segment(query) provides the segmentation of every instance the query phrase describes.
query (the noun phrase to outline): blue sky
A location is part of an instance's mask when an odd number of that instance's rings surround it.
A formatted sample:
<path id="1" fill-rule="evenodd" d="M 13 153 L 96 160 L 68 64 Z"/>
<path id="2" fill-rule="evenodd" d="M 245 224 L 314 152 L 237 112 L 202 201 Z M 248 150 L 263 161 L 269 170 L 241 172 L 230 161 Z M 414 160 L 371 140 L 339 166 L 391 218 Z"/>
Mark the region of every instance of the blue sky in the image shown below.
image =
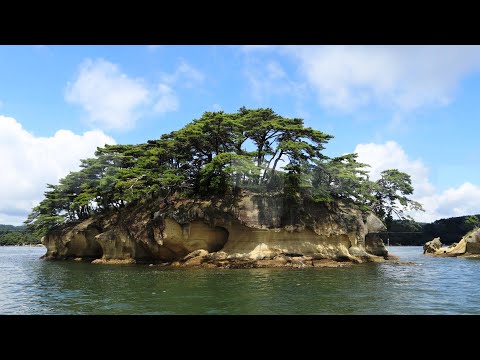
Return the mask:
<path id="1" fill-rule="evenodd" d="M 480 212 L 480 122 L 480 47 L 476 46 L 0 46 L 0 164 L 5 173 L 0 183 L 0 223 L 20 224 L 41 197 L 47 182 L 54 182 L 78 166 L 78 160 L 92 155 L 96 147 L 108 143 L 139 143 L 178 128 L 207 111 L 221 110 L 232 113 L 242 107 L 270 107 L 283 116 L 302 117 L 308 125 L 335 136 L 327 146 L 327 156 L 357 151 L 362 161 L 372 164 L 371 173 L 373 179 L 385 168 L 398 168 L 411 174 L 416 189 L 415 198 L 424 204 L 426 213 L 413 214 L 417 220 L 428 221 L 440 218 Z"/>

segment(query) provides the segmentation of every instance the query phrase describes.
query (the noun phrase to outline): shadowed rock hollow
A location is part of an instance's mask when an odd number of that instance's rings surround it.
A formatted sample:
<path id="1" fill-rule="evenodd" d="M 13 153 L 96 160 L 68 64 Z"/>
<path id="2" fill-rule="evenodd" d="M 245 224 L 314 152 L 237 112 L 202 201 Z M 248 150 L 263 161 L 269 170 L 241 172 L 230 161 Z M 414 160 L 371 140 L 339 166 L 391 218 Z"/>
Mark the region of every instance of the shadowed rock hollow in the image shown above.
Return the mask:
<path id="1" fill-rule="evenodd" d="M 267 266 L 293 266 L 296 260 L 299 264 L 315 266 L 315 261 L 327 260 L 361 262 L 368 261 L 380 261 L 388 257 L 388 253 L 380 237 L 374 233 L 386 230 L 383 224 L 373 213 L 366 213 L 340 202 L 324 203 L 305 203 L 300 211 L 293 211 L 281 195 L 261 195 L 245 192 L 235 201 L 226 199 L 205 201 L 185 200 L 155 200 L 116 211 L 50 232 L 41 241 L 47 248 L 46 259 L 81 259 L 103 263 L 168 262 L 180 266 L 212 265 L 229 267 L 233 264 L 241 263 L 256 266 L 260 264 Z"/>

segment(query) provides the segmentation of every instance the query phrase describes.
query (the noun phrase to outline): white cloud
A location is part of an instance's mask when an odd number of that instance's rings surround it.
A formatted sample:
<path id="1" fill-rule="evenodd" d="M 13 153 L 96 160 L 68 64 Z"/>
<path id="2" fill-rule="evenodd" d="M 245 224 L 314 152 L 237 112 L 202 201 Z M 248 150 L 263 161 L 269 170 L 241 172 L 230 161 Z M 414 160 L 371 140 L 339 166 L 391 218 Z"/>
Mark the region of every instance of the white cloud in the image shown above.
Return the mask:
<path id="1" fill-rule="evenodd" d="M 217 112 L 222 111 L 222 108 L 220 104 L 215 103 L 215 104 L 212 105 L 213 111 Z"/>
<path id="2" fill-rule="evenodd" d="M 337 46 L 277 46 L 245 47 L 241 49 L 251 57 L 252 53 L 259 50 L 263 53 L 285 55 L 294 59 L 301 73 L 309 84 L 317 94 L 320 104 L 328 108 L 351 111 L 359 107 L 375 103 L 394 107 L 399 110 L 409 110 L 429 105 L 444 106 L 452 101 L 456 88 L 463 77 L 467 74 L 480 69 L 480 46 L 427 46 L 423 45 L 411 46 Z"/>
<path id="3" fill-rule="evenodd" d="M 411 176 L 412 181 L 415 191 L 414 196 L 421 196 L 430 194 L 434 191 L 434 187 L 430 182 L 428 176 L 428 169 L 420 159 L 410 159 L 402 147 L 394 141 L 389 141 L 384 144 L 377 144 L 373 143 L 356 145 L 354 152 L 358 154 L 358 161 L 370 165 L 370 172 L 371 180 L 375 181 L 380 178 L 380 173 L 384 170 L 394 168 L 407 173 Z"/>
<path id="4" fill-rule="evenodd" d="M 426 165 L 419 159 L 411 159 L 400 145 L 393 141 L 389 141 L 383 144 L 377 144 L 373 143 L 357 145 L 354 152 L 358 153 L 358 161 L 371 165 L 370 172 L 371 176 L 371 180 L 377 180 L 380 176 L 381 171 L 388 169 L 398 169 L 409 174 L 412 180 L 412 184 L 415 190 L 414 194 L 412 198 L 423 205 L 425 212 L 412 212 L 411 214 L 416 221 L 430 222 L 442 218 L 480 213 L 480 186 L 475 185 L 467 182 L 456 188 L 450 188 L 444 191 L 440 192 L 433 186 L 429 179 L 429 171 Z"/>
<path id="5" fill-rule="evenodd" d="M 450 188 L 439 194 L 435 194 L 429 197 L 424 197 L 422 200 L 427 207 L 434 209 L 434 219 L 456 216 L 460 216 L 480 213 L 480 187 L 470 183 L 469 181 L 456 188 Z"/>
<path id="6" fill-rule="evenodd" d="M 139 107 L 147 102 L 149 93 L 141 79 L 133 79 L 122 73 L 117 65 L 102 59 L 93 60 L 87 59 L 80 66 L 80 70 L 75 81 L 67 85 L 65 96 L 66 101 L 72 103 L 81 105 L 88 112 L 91 122 L 106 129 L 131 129 L 140 115 L 138 109 Z"/>
<path id="7" fill-rule="evenodd" d="M 167 85 L 163 84 L 159 84 L 157 91 L 158 100 L 156 102 L 153 109 L 156 113 L 160 113 L 161 114 L 178 110 L 179 106 L 179 100 L 177 96 L 173 90 Z"/>
<path id="8" fill-rule="evenodd" d="M 115 144 L 115 140 L 98 130 L 86 132 L 80 136 L 68 130 L 60 130 L 50 137 L 37 137 L 25 130 L 20 123 L 13 118 L 0 115 L 0 167 L 3 171 L 0 181 L 0 223 L 8 223 L 19 224 L 25 220 L 32 207 L 36 205 L 43 197 L 43 193 L 46 189 L 46 183 L 56 183 L 70 171 L 78 169 L 80 159 L 92 157 L 97 147 L 107 144 Z"/>
<path id="9" fill-rule="evenodd" d="M 121 72 L 119 66 L 103 59 L 86 59 L 81 65 L 78 73 L 73 83 L 68 83 L 65 93 L 65 100 L 69 103 L 81 105 L 88 114 L 90 122 L 96 126 L 105 129 L 127 130 L 133 128 L 141 116 L 152 111 L 160 114 L 179 110 L 180 101 L 176 91 L 175 87 L 191 88 L 204 81 L 205 75 L 182 59 L 180 63 L 172 74 L 162 73 L 161 82 L 155 85 L 149 84 L 141 78 L 133 78 Z"/>
<path id="10" fill-rule="evenodd" d="M 288 78 L 286 73 L 279 63 L 272 61 L 265 63 L 252 60 L 244 69 L 244 74 L 250 88 L 250 93 L 252 97 L 258 101 L 263 101 L 267 98 L 273 95 L 287 95 L 297 98 L 297 103 L 304 93 L 304 85 L 293 81 Z"/>
<path id="11" fill-rule="evenodd" d="M 174 72 L 170 74 L 164 73 L 160 76 L 162 81 L 157 87 L 155 94 L 157 99 L 153 108 L 154 112 L 162 114 L 168 112 L 178 111 L 180 104 L 179 97 L 172 87 L 177 86 L 187 88 L 191 88 L 203 82 L 205 75 L 182 59 L 180 63 Z"/>
<path id="12" fill-rule="evenodd" d="M 205 77 L 204 74 L 194 67 L 182 59 L 180 63 L 172 74 L 168 74 L 164 73 L 161 78 L 164 83 L 169 85 L 178 84 L 182 86 L 187 88 L 191 88 L 203 81 Z"/>
<path id="13" fill-rule="evenodd" d="M 157 50 L 157 49 L 161 47 L 161 45 L 147 45 L 147 50 L 153 52 Z"/>

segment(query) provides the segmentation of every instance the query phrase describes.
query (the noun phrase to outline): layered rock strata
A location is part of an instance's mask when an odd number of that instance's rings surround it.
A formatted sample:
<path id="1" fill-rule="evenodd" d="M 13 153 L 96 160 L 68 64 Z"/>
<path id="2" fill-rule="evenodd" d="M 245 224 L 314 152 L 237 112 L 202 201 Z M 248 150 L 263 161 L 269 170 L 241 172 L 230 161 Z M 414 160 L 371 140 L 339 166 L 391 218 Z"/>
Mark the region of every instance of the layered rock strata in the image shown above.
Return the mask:
<path id="1" fill-rule="evenodd" d="M 377 233 L 385 230 L 383 223 L 371 213 L 366 213 L 340 202 L 303 204 L 301 211 L 295 210 L 279 195 L 262 195 L 246 193 L 234 200 L 218 200 L 202 201 L 179 199 L 157 200 L 112 212 L 52 231 L 43 238 L 42 242 L 47 248 L 46 259 L 81 259 L 98 263 L 167 263 L 174 266 L 271 267 L 283 266 L 287 267 L 324 266 L 337 266 L 339 262 L 356 262 L 381 261 L 388 258 L 388 252 Z"/>

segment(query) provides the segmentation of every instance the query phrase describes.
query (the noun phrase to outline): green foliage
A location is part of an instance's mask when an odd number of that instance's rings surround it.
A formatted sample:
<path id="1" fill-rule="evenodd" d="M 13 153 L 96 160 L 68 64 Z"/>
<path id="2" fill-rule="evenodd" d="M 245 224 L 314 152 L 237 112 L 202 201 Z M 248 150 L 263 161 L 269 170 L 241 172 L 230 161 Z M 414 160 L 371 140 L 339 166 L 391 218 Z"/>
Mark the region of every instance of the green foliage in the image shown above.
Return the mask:
<path id="1" fill-rule="evenodd" d="M 97 149 L 94 158 L 81 160 L 80 170 L 69 174 L 56 185 L 47 185 L 44 199 L 32 211 L 25 223 L 38 238 L 52 229 L 108 211 L 119 210 L 128 205 L 153 197 L 167 197 L 174 194 L 179 196 L 204 198 L 238 194 L 242 188 L 257 192 L 274 192 L 283 194 L 287 205 L 292 209 L 291 219 L 305 200 L 321 202 L 342 199 L 356 205 L 362 209 L 372 209 L 383 218 L 389 218 L 393 214 L 402 215 L 402 208 L 414 207 L 418 204 L 407 198 L 413 192 L 408 175 L 395 170 L 385 171 L 378 182 L 370 182 L 366 170 L 367 165 L 357 162 L 357 154 L 351 154 L 330 158 L 323 154 L 324 146 L 333 136 L 305 126 L 302 119 L 282 117 L 269 108 L 249 109 L 242 107 L 238 112 L 229 114 L 222 112 L 207 112 L 179 130 L 163 135 L 159 139 L 136 145 L 108 145 Z"/>
<path id="2" fill-rule="evenodd" d="M 371 191 L 374 185 L 368 180 L 367 171 L 363 169 L 369 165 L 356 162 L 357 154 L 348 154 L 330 159 L 322 159 L 313 170 L 313 198 L 317 201 L 331 201 L 335 199 L 349 199 L 358 205 L 362 205 L 372 200 Z"/>
<path id="3" fill-rule="evenodd" d="M 368 202 L 368 204 L 379 217 L 385 220 L 388 229 L 390 228 L 394 215 L 401 219 L 411 219 L 408 215 L 405 214 L 405 210 L 418 210 L 423 211 L 422 205 L 419 203 L 408 198 L 407 195 L 412 195 L 414 190 L 411 184 L 411 179 L 409 175 L 396 169 L 386 170 L 381 173 L 381 178 L 374 184 L 372 193 L 373 197 Z"/>
<path id="4" fill-rule="evenodd" d="M 443 244 L 451 244 L 459 241 L 466 234 L 476 227 L 476 223 L 475 218 L 480 219 L 480 214 L 467 216 L 455 217 L 437 220 L 431 223 L 418 223 L 409 219 L 401 220 L 394 220 L 389 229 L 390 233 L 382 237 L 385 242 L 389 236 L 390 245 L 412 245 L 417 246 L 422 245 L 436 237 L 440 237 Z"/>
<path id="5" fill-rule="evenodd" d="M 0 246 L 15 245 L 27 245 L 40 244 L 40 239 L 34 236 L 23 226 L 0 225 Z"/>
<path id="6" fill-rule="evenodd" d="M 480 226 L 480 220 L 477 216 L 473 215 L 469 216 L 465 219 L 465 224 L 472 227 L 472 228 L 476 228 Z"/>
<path id="7" fill-rule="evenodd" d="M 480 218 L 479 214 L 475 215 L 449 218 L 445 219 L 439 219 L 432 223 L 424 225 L 424 232 L 429 234 L 430 240 L 435 237 L 441 237 L 442 243 L 447 244 L 460 241 L 463 236 L 476 227 L 475 222 L 470 222 L 475 219 L 472 217 Z M 471 220 L 467 222 L 468 217 L 472 218 Z"/>

